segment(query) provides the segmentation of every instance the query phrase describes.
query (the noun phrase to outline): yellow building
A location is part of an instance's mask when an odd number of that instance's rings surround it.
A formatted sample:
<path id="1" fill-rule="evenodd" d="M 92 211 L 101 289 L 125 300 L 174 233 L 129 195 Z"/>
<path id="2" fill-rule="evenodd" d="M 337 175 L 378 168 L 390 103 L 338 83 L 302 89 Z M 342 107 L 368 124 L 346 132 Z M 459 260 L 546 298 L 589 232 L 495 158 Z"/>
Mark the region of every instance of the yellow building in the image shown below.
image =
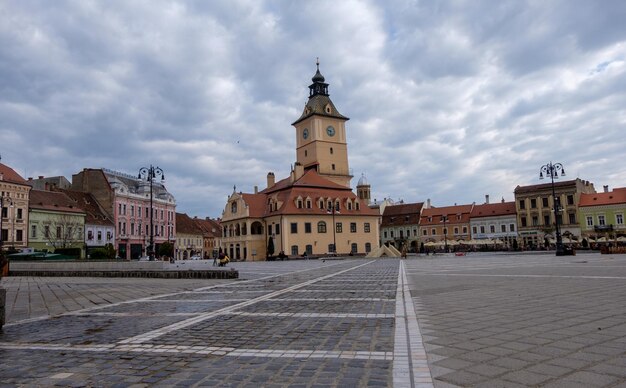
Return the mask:
<path id="1" fill-rule="evenodd" d="M 28 217 L 29 195 L 31 188 L 26 181 L 9 166 L 0 163 L 0 225 L 0 249 L 19 249 L 27 247 L 29 218 Z"/>
<path id="2" fill-rule="evenodd" d="M 368 253 L 378 247 L 380 214 L 376 210 L 368 208 L 369 196 L 357 196 L 350 187 L 351 176 L 348 162 L 346 129 L 345 122 L 349 119 L 338 112 L 328 95 L 328 85 L 320 72 L 318 63 L 317 71 L 312 80 L 308 101 L 300 117 L 292 124 L 296 130 L 296 160 L 289 177 L 276 182 L 273 172 L 267 174 L 267 186 L 264 190 L 250 194 L 232 191 L 222 215 L 222 233 L 221 246 L 233 260 L 264 260 L 269 256 L 283 252 L 289 256 L 317 256 L 335 252 L 340 255 Z"/>

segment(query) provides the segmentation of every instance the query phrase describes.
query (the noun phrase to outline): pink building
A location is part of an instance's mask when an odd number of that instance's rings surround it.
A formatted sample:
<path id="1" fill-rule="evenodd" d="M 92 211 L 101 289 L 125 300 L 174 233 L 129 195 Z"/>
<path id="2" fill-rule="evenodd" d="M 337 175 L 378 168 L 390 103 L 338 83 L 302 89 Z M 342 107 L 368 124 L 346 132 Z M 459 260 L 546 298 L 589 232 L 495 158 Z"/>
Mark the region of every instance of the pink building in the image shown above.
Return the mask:
<path id="1" fill-rule="evenodd" d="M 152 183 L 152 209 L 150 203 L 151 190 L 150 182 L 140 179 L 134 176 L 106 169 L 85 169 L 79 173 L 72 176 L 72 189 L 91 193 L 104 208 L 114 221 L 116 230 L 115 247 L 119 257 L 136 260 L 143 256 L 147 256 L 150 242 L 150 236 L 151 212 L 155 250 L 158 254 L 160 244 L 169 241 L 173 243 L 176 238 L 175 216 L 176 208 L 176 200 L 166 189 L 163 183 L 156 180 Z"/>

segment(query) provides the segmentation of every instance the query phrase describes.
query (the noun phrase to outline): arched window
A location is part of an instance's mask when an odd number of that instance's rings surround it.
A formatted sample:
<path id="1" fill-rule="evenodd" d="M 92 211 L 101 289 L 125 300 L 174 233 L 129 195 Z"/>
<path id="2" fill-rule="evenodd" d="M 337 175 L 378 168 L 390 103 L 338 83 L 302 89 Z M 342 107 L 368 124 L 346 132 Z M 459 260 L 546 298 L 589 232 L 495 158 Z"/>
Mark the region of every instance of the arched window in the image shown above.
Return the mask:
<path id="1" fill-rule="evenodd" d="M 298 250 L 298 246 L 296 245 L 292 245 L 291 248 L 291 255 L 296 256 L 299 254 Z"/>
<path id="2" fill-rule="evenodd" d="M 241 227 L 241 235 L 247 235 L 247 224 L 245 223 L 243 223 Z"/>
<path id="3" fill-rule="evenodd" d="M 371 242 L 370 244 L 369 242 L 365 244 L 365 252 L 367 253 L 371 252 Z"/>
<path id="4" fill-rule="evenodd" d="M 259 235 L 263 234 L 263 226 L 260 221 L 256 221 L 251 224 L 251 234 L 254 235 Z"/>
<path id="5" fill-rule="evenodd" d="M 305 252 L 306 250 L 307 255 L 312 255 L 313 251 L 312 249 L 312 245 L 306 245 Z"/>
<path id="6" fill-rule="evenodd" d="M 326 222 L 322 221 L 319 221 L 317 226 L 318 232 L 319 233 L 326 233 L 327 231 L 327 229 Z"/>
<path id="7" fill-rule="evenodd" d="M 357 253 L 357 245 L 356 243 L 352 243 L 351 246 L 351 251 L 353 254 Z"/>
<path id="8" fill-rule="evenodd" d="M 237 213 L 237 204 L 236 202 L 232 202 L 231 205 L 231 213 Z"/>

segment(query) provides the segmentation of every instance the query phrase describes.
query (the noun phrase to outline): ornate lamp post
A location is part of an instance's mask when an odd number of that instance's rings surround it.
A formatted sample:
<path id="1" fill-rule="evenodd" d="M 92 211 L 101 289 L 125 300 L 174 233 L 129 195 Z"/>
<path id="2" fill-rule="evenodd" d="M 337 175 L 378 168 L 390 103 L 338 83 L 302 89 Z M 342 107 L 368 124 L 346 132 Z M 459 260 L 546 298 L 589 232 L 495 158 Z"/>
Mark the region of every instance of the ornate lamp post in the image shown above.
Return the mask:
<path id="1" fill-rule="evenodd" d="M 544 175 L 551 178 L 551 185 L 553 197 L 553 204 L 555 219 L 556 250 L 556 256 L 562 256 L 565 254 L 559 226 L 559 214 L 561 210 L 560 201 L 557 197 L 555 192 L 554 179 L 558 179 L 560 173 L 561 176 L 565 176 L 565 172 L 562 163 L 554 163 L 550 162 L 540 168 L 540 179 L 544 179 Z"/>
<path id="2" fill-rule="evenodd" d="M 150 237 L 148 250 L 149 260 L 152 261 L 154 260 L 154 240 L 153 211 L 153 181 L 159 175 L 162 183 L 165 180 L 163 170 L 157 167 L 150 165 L 150 168 L 143 167 L 139 169 L 138 179 L 148 181 L 150 185 Z"/>

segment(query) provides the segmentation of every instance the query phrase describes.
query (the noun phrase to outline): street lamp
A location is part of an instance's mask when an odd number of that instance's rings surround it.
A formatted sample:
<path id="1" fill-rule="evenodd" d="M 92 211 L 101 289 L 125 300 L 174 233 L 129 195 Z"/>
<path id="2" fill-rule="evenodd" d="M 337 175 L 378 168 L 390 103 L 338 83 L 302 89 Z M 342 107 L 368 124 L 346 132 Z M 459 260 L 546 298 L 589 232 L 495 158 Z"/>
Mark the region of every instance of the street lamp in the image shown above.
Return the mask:
<path id="1" fill-rule="evenodd" d="M 160 175 L 162 183 L 165 180 L 163 170 L 158 167 L 150 166 L 149 168 L 143 167 L 139 169 L 138 179 L 148 181 L 150 185 L 150 238 L 148 250 L 149 260 L 152 261 L 154 260 L 154 238 L 153 215 L 153 182 L 156 177 Z"/>
<path id="2" fill-rule="evenodd" d="M 540 168 L 540 173 L 539 178 L 543 179 L 545 174 L 546 178 L 548 175 L 551 179 L 551 185 L 553 197 L 553 204 L 555 219 L 556 250 L 556 256 L 562 256 L 565 254 L 560 231 L 559 224 L 559 220 L 558 215 L 561 210 L 560 205 L 560 201 L 557 197 L 555 192 L 554 179 L 559 177 L 559 171 L 561 176 L 565 176 L 565 172 L 562 163 L 554 163 L 550 162 Z"/>
<path id="3" fill-rule="evenodd" d="M 2 234 L 2 219 L 4 218 L 4 214 L 2 214 L 4 211 L 4 206 L 5 202 L 8 202 L 9 206 L 13 208 L 13 202 L 11 198 L 10 197 L 6 197 L 0 196 L 0 251 L 1 253 L 4 242 Z M 7 218 L 9 218 L 9 212 L 7 207 Z M 8 236 L 8 231 L 7 233 L 7 238 Z"/>
<path id="4" fill-rule="evenodd" d="M 444 236 L 444 248 L 446 253 L 448 253 L 447 234 L 447 226 L 446 228 L 447 216 L 443 214 L 441 222 L 443 222 L 444 226 L 443 232 Z"/>

